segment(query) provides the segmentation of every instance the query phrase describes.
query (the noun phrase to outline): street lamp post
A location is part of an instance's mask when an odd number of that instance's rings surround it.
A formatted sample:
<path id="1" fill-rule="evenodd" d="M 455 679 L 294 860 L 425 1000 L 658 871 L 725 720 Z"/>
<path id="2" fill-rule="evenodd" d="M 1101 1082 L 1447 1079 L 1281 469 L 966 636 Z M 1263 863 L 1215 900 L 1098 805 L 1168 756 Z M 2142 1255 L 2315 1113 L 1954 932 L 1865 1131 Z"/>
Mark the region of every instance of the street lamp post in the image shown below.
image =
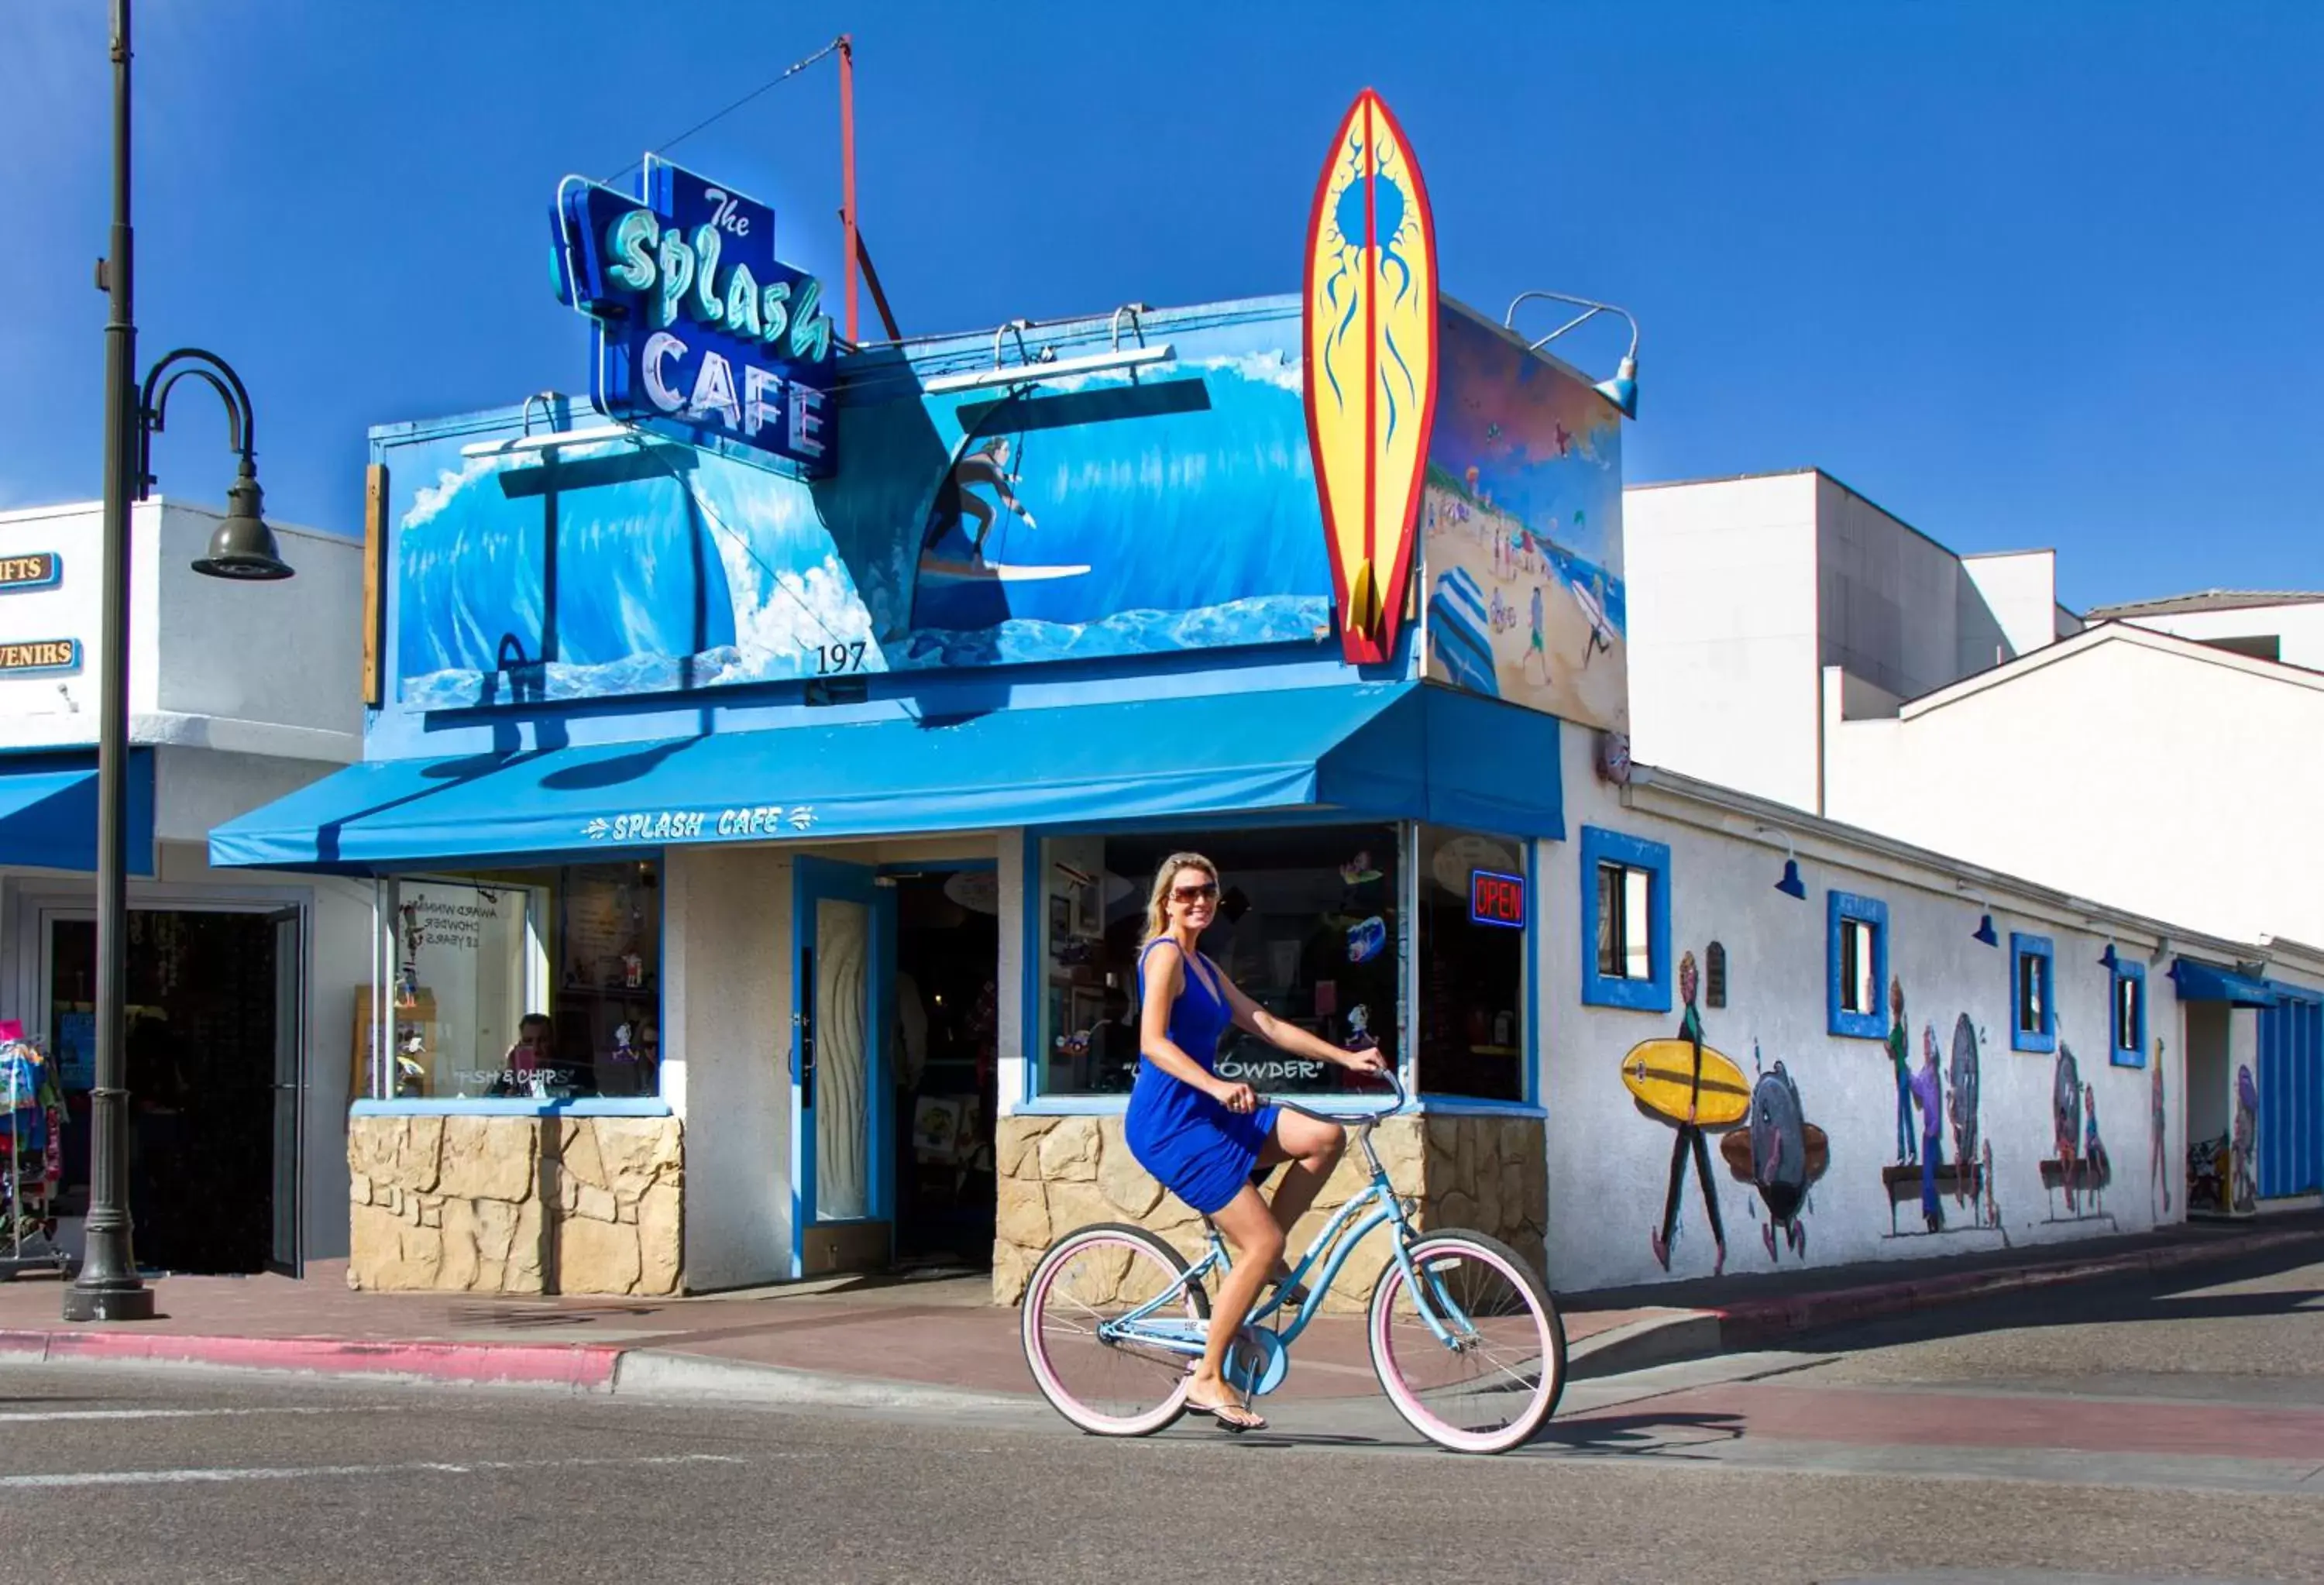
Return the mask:
<path id="1" fill-rule="evenodd" d="M 281 579 L 290 576 L 261 515 L 263 499 L 255 478 L 254 427 L 248 397 L 235 372 L 215 355 L 190 348 L 173 353 L 156 364 L 141 388 L 136 379 L 131 183 L 131 0 L 112 0 L 114 214 L 99 281 L 110 298 L 106 336 L 106 410 L 103 456 L 102 581 L 95 1075 L 91 1092 L 90 1196 L 82 1265 L 62 1304 L 67 1321 L 133 1321 L 154 1315 L 153 1295 L 138 1276 L 132 1249 L 126 1177 L 127 1116 L 125 1107 L 127 653 L 130 626 L 128 573 L 131 505 L 151 489 L 150 435 L 161 429 L 170 389 L 189 373 L 209 384 L 226 404 L 240 467 L 208 556 L 193 564 L 198 573 L 237 578 Z"/>

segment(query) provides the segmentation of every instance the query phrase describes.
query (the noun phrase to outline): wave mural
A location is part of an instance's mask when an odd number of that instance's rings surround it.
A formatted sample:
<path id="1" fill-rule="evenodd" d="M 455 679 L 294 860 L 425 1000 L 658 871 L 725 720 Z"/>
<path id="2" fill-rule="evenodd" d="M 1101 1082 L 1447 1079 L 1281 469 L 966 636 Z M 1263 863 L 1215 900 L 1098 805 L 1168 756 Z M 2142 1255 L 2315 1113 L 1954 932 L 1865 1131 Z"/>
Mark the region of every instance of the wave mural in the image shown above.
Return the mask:
<path id="1" fill-rule="evenodd" d="M 707 687 L 898 668 L 1007 664 L 1222 646 L 1313 642 L 1329 634 L 1331 596 L 1302 410 L 1295 308 L 1279 317 L 1174 337 L 1182 355 L 1156 367 L 1061 377 L 1027 390 L 861 403 L 845 409 L 839 475 L 813 485 L 727 456 L 676 443 L 617 440 L 540 457 L 461 459 L 456 439 L 388 447 L 392 479 L 417 483 L 396 532 L 396 626 L 402 699 L 421 709 Z"/>

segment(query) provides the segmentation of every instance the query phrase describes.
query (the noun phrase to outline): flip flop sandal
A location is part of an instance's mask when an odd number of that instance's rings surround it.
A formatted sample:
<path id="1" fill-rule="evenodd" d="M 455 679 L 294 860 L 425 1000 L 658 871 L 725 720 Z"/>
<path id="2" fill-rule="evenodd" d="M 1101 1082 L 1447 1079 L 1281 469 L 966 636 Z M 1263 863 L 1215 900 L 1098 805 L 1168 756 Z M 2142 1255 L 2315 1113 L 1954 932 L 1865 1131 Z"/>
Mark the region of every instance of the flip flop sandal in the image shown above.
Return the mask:
<path id="1" fill-rule="evenodd" d="M 1184 1405 L 1187 1412 L 1210 1416 L 1220 1428 L 1236 1435 L 1251 1431 L 1265 1431 L 1268 1427 L 1268 1420 L 1238 1403 L 1207 1404 L 1193 1399 L 1190 1395 Z M 1249 1420 L 1228 1419 L 1228 1415 L 1235 1413 L 1250 1415 Z"/>
<path id="2" fill-rule="evenodd" d="M 1280 1303 L 1284 1307 L 1303 1309 L 1310 1303 L 1311 1295 L 1304 1285 L 1292 1281 L 1287 1274 L 1284 1276 L 1270 1278 L 1269 1286 L 1280 1295 Z"/>

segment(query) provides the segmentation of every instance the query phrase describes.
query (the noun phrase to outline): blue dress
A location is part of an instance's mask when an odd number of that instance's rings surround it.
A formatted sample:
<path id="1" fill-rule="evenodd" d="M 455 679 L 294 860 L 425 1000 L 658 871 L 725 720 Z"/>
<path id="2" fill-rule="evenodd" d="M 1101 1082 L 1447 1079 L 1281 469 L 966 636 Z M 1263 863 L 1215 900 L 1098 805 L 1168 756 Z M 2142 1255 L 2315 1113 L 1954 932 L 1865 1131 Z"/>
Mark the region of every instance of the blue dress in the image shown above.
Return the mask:
<path id="1" fill-rule="evenodd" d="M 1195 1212 L 1207 1216 L 1225 1207 L 1247 1183 L 1263 1147 L 1273 1136 L 1278 1108 L 1267 1104 L 1248 1114 L 1232 1112 L 1211 1096 L 1170 1075 L 1149 1060 L 1141 1060 L 1125 1120 L 1125 1137 L 1134 1156 L 1147 1171 Z M 1213 983 L 1218 971 L 1204 959 L 1182 964 L 1182 987 L 1169 1011 L 1167 1032 L 1173 1044 L 1208 1070 L 1214 1071 L 1217 1041 L 1231 1022 L 1231 1009 Z M 1148 943 L 1139 963 L 1140 999 L 1144 998 L 1146 960 L 1162 939 Z"/>

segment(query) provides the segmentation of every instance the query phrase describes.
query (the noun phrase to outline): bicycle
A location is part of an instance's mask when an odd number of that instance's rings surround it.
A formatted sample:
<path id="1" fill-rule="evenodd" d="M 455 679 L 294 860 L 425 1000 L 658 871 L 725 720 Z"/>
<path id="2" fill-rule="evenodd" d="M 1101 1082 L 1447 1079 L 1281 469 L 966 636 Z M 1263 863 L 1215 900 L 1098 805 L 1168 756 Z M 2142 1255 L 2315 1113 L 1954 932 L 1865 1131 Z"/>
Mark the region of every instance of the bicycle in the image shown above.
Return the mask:
<path id="1" fill-rule="evenodd" d="M 1323 1113 L 1274 1097 L 1277 1103 L 1346 1127 L 1370 1164 L 1370 1182 L 1330 1218 L 1288 1276 L 1255 1308 L 1228 1355 L 1226 1377 L 1245 1401 L 1277 1390 L 1287 1376 L 1290 1349 L 1315 1314 L 1350 1254 L 1378 1228 L 1389 1227 L 1396 1246 L 1374 1288 L 1366 1314 L 1372 1368 L 1392 1406 L 1419 1433 L 1451 1451 L 1497 1454 L 1526 1442 L 1553 1415 L 1565 1381 L 1566 1343 L 1557 1311 L 1541 1279 L 1505 1242 L 1471 1230 L 1418 1230 L 1371 1143 L 1372 1128 L 1409 1103 L 1402 1085 L 1388 1072 L 1396 1103 L 1381 1112 Z M 1183 1415 L 1192 1362 L 1203 1354 L 1211 1307 L 1204 1278 L 1232 1266 L 1217 1228 L 1204 1219 L 1208 1250 L 1192 1266 L 1158 1235 L 1128 1223 L 1092 1224 L 1055 1240 L 1029 1276 L 1019 1325 L 1028 1364 L 1045 1399 L 1068 1421 L 1091 1434 L 1143 1437 L 1164 1429 Z M 1270 1326 L 1320 1260 L 1321 1276 L 1294 1320 Z M 1434 1380 L 1431 1368 L 1468 1374 Z"/>

